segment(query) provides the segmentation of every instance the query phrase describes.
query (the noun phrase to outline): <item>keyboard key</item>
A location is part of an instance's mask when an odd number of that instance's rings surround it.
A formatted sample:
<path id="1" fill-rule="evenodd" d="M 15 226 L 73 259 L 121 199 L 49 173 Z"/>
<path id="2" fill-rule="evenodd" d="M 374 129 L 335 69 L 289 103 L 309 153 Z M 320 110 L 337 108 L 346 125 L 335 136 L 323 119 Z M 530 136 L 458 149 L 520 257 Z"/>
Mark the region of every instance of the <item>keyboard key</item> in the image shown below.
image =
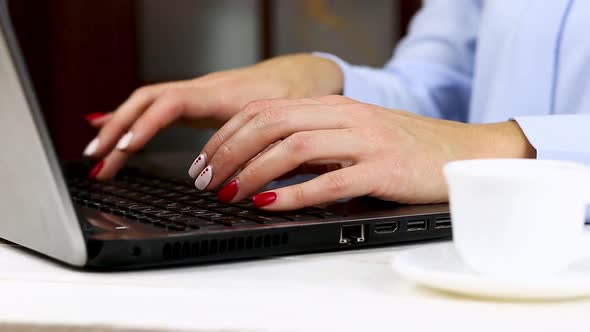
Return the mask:
<path id="1" fill-rule="evenodd" d="M 172 217 L 182 216 L 181 215 L 181 214 L 171 211 L 162 211 L 164 212 L 160 212 L 153 214 L 156 216 L 164 219 L 168 219 Z"/>
<path id="2" fill-rule="evenodd" d="M 195 216 L 185 215 L 183 215 L 179 214 L 179 215 L 167 218 L 169 220 L 177 222 L 196 222 L 202 220 L 204 220 Z"/>
<path id="3" fill-rule="evenodd" d="M 245 200 L 232 204 L 235 206 L 241 207 L 244 208 L 250 208 L 254 209 L 255 208 L 254 204 L 250 201 Z"/>
<path id="4" fill-rule="evenodd" d="M 177 202 L 172 202 L 167 204 L 166 203 L 165 208 L 170 209 L 178 209 L 183 206 L 183 205 Z"/>
<path id="5" fill-rule="evenodd" d="M 205 220 L 201 221 L 192 223 L 186 223 L 189 228 L 197 227 L 197 229 L 208 230 L 216 230 L 225 228 L 225 225 L 218 223 L 210 221 L 206 221 Z"/>
<path id="6" fill-rule="evenodd" d="M 124 216 L 125 215 L 125 211 L 120 209 L 113 208 L 111 209 L 110 209 L 109 213 L 112 214 L 120 216 Z"/>
<path id="7" fill-rule="evenodd" d="M 225 206 L 220 208 L 214 209 L 218 212 L 226 214 L 237 215 L 244 212 L 249 213 L 249 211 L 233 206 Z"/>
<path id="8" fill-rule="evenodd" d="M 331 212 L 318 208 L 309 208 L 294 212 L 279 214 L 265 212 L 255 208 L 250 200 L 246 200 L 233 204 L 225 204 L 218 201 L 214 192 L 201 192 L 194 188 L 193 181 L 188 179 L 180 179 L 158 178 L 150 176 L 136 170 L 131 170 L 124 169 L 114 180 L 106 182 L 90 181 L 84 177 L 68 179 L 68 184 L 71 189 L 72 198 L 75 203 L 147 224 L 171 231 L 196 230 L 215 230 L 230 227 L 252 226 L 260 224 L 267 224 L 335 218 L 339 216 Z"/>

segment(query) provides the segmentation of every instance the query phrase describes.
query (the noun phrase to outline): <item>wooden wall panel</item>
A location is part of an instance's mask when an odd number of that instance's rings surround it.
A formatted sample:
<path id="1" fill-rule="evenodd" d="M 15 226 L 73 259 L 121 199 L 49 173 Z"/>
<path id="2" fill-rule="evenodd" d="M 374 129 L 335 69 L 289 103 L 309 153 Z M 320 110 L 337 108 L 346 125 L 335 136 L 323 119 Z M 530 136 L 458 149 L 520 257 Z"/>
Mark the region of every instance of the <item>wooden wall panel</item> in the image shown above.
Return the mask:
<path id="1" fill-rule="evenodd" d="M 89 127 L 84 119 L 85 115 L 94 112 L 108 112 L 117 106 L 139 84 L 138 71 L 135 12 L 136 0 L 111 0 L 91 1 L 69 0 L 13 0 L 10 4 L 11 11 L 16 30 L 43 109 L 58 152 L 62 158 L 79 158 L 85 145 L 95 134 L 95 130 Z"/>

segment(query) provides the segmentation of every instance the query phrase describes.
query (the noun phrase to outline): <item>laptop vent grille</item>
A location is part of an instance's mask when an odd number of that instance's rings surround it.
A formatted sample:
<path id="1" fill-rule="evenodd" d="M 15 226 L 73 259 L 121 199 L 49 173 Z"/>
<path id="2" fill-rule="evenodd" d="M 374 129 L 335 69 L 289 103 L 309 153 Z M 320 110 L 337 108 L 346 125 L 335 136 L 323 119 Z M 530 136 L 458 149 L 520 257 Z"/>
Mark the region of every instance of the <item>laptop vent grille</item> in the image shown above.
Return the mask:
<path id="1" fill-rule="evenodd" d="M 289 238 L 287 233 L 272 233 L 263 235 L 205 239 L 200 241 L 180 241 L 168 242 L 164 245 L 162 254 L 164 260 L 174 260 L 231 254 L 248 251 L 255 251 L 261 249 L 276 248 L 288 245 Z"/>

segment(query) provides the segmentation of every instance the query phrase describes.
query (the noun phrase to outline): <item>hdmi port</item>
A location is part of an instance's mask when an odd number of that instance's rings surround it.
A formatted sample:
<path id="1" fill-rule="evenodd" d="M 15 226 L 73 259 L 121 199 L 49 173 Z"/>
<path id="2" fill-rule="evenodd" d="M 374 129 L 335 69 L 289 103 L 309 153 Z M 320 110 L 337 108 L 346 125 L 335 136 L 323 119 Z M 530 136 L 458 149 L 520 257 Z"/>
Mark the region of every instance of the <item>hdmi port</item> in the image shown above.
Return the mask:
<path id="1" fill-rule="evenodd" d="M 423 231 L 427 230 L 427 221 L 425 220 L 418 220 L 414 221 L 408 221 L 406 224 L 406 228 L 408 232 L 412 232 Z"/>
<path id="2" fill-rule="evenodd" d="M 437 218 L 435 221 L 435 229 L 441 229 L 450 228 L 452 227 L 451 220 L 450 218 Z"/>
<path id="3" fill-rule="evenodd" d="M 378 234 L 383 234 L 394 233 L 398 228 L 398 222 L 388 222 L 384 223 L 381 223 L 375 224 L 374 228 L 374 232 Z"/>

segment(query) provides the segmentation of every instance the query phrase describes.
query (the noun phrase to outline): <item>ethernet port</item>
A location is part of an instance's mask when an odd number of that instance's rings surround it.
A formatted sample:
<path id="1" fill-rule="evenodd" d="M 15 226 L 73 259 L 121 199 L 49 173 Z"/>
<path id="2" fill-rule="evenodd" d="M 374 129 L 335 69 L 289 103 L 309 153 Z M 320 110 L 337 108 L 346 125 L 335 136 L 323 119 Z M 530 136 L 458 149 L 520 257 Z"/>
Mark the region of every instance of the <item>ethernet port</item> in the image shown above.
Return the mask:
<path id="1" fill-rule="evenodd" d="M 358 225 L 348 225 L 342 226 L 340 234 L 340 244 L 350 244 L 364 242 L 365 240 L 365 227 L 362 223 Z"/>

